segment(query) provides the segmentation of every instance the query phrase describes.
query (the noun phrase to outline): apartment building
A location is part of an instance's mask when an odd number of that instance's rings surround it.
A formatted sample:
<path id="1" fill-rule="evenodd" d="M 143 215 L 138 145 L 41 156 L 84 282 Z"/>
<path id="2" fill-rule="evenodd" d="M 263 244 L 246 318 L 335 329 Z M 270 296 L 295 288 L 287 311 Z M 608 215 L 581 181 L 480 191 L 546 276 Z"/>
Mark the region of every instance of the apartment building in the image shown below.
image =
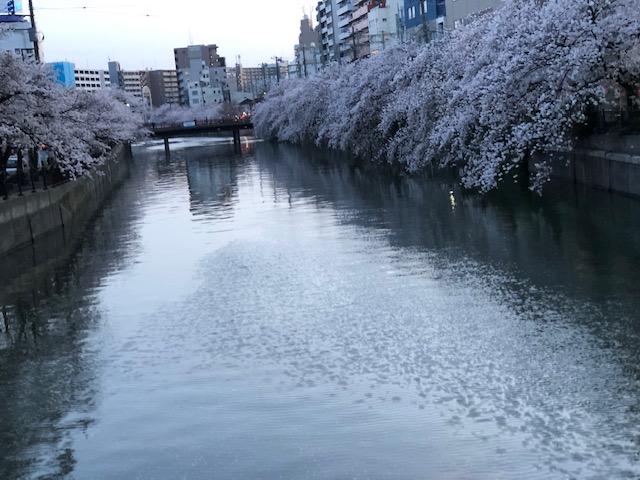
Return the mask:
<path id="1" fill-rule="evenodd" d="M 74 71 L 76 88 L 87 91 L 93 91 L 111 86 L 111 84 L 108 70 L 92 69 L 80 69 L 76 68 Z"/>
<path id="2" fill-rule="evenodd" d="M 403 14 L 402 12 L 404 3 L 403 0 L 377 0 L 370 3 L 368 15 L 370 50 L 370 54 L 374 55 L 402 41 L 404 29 L 402 23 Z"/>
<path id="3" fill-rule="evenodd" d="M 141 79 L 142 88 L 148 88 L 151 99 L 151 106 L 155 108 L 165 104 L 178 105 L 180 101 L 177 74 L 176 70 L 154 70 L 142 72 Z"/>
<path id="4" fill-rule="evenodd" d="M 229 98 L 229 88 L 226 69 L 226 62 L 224 57 L 220 57 L 217 52 L 217 45 L 194 45 L 184 48 L 174 48 L 174 55 L 180 100 L 181 105 L 194 106 L 210 105 L 223 102 Z"/>
<path id="5" fill-rule="evenodd" d="M 340 58 L 339 51 L 339 42 L 337 36 L 337 25 L 338 21 L 337 12 L 333 5 L 333 0 L 320 0 L 317 5 L 316 10 L 316 17 L 320 31 L 320 43 L 319 47 L 320 53 L 320 60 L 323 65 L 336 61 Z"/>

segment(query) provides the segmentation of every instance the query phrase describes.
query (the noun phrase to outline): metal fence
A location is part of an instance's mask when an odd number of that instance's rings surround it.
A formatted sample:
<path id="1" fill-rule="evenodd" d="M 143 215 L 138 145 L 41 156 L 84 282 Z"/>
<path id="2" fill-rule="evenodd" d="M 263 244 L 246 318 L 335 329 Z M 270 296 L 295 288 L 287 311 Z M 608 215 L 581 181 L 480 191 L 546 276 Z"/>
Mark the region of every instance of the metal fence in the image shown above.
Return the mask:
<path id="1" fill-rule="evenodd" d="M 67 182 L 68 178 L 59 169 L 55 164 L 44 163 L 40 168 L 31 167 L 25 170 L 19 166 L 16 171 L 10 174 L 4 169 L 0 169 L 0 198 L 7 200 L 12 196 L 21 196 L 27 193 L 34 193 L 39 190 L 43 190 L 60 185 Z"/>

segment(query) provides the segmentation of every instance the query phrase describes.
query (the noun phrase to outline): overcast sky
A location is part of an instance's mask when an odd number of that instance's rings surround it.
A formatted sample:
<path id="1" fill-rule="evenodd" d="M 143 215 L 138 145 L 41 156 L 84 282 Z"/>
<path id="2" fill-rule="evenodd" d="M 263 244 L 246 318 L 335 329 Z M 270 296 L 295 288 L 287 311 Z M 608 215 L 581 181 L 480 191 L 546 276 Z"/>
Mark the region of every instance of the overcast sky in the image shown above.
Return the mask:
<path id="1" fill-rule="evenodd" d="M 109 59 L 119 61 L 123 69 L 174 69 L 173 49 L 191 44 L 216 44 L 220 55 L 226 57 L 228 66 L 235 64 L 235 55 L 241 55 L 242 65 L 253 68 L 263 62 L 273 63 L 272 57 L 277 56 L 292 60 L 294 46 L 298 40 L 300 22 L 304 11 L 315 21 L 315 2 L 308 0 L 187 0 L 180 1 L 150 0 L 33 0 L 38 30 L 44 35 L 43 51 L 45 62 L 68 60 L 75 63 L 78 68 L 95 68 L 106 69 Z M 28 0 L 22 0 L 24 13 L 28 13 Z"/>

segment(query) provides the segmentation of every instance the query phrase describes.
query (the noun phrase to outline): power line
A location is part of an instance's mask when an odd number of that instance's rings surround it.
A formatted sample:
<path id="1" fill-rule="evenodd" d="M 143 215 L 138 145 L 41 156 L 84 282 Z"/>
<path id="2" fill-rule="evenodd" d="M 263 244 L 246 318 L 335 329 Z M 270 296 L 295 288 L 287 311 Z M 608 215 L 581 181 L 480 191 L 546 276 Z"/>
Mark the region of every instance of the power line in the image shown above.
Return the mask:
<path id="1" fill-rule="evenodd" d="M 124 16 L 138 16 L 145 17 L 168 18 L 175 18 L 175 15 L 165 15 L 150 13 L 134 13 L 128 12 L 103 10 L 102 7 L 90 6 L 76 6 L 74 7 L 38 7 L 34 9 L 37 11 L 56 11 L 63 12 L 68 11 L 88 13 L 106 14 L 110 14 Z M 113 5 L 109 5 L 110 8 L 118 8 L 118 6 Z M 123 4 L 122 8 L 130 8 L 130 5 L 124 6 Z"/>

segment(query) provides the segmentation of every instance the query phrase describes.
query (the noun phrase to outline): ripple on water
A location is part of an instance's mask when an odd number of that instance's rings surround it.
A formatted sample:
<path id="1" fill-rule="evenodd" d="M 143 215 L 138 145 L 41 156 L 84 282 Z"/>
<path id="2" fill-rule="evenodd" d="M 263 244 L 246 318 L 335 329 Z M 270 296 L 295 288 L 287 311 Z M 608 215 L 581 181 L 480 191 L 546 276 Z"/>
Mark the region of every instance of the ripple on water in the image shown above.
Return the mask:
<path id="1" fill-rule="evenodd" d="M 631 477 L 639 472 L 637 461 L 638 447 L 629 436 L 629 422 L 639 419 L 632 411 L 634 388 L 622 383 L 612 350 L 590 348 L 597 339 L 576 320 L 589 309 L 543 291 L 533 291 L 524 283 L 514 286 L 508 278 L 467 260 L 442 266 L 430 253 L 413 252 L 405 258 L 382 240 L 353 236 L 347 249 L 323 238 L 317 250 L 285 238 L 231 242 L 208 257 L 200 264 L 199 287 L 184 303 L 173 305 L 147 321 L 139 337 L 148 338 L 148 345 L 123 345 L 158 381 L 149 388 L 170 396 L 165 402 L 198 411 L 185 396 L 206 391 L 219 406 L 201 405 L 202 414 L 237 416 L 235 426 L 222 434 L 246 443 L 245 436 L 269 443 L 282 436 L 284 449 L 296 436 L 286 429 L 297 429 L 299 437 L 318 431 L 332 432 L 307 443 L 306 460 L 318 452 L 337 457 L 335 473 L 350 471 L 347 460 L 338 460 L 347 440 L 354 443 L 360 434 L 364 446 L 356 449 L 361 460 L 367 442 L 377 442 L 376 455 L 396 449 L 378 438 L 386 430 L 390 439 L 411 438 L 416 457 L 400 471 L 415 472 L 425 468 L 424 451 L 439 452 L 437 465 L 429 461 L 428 471 L 440 478 L 598 478 Z M 179 415 L 183 427 L 169 421 L 163 434 L 176 438 L 195 424 Z M 230 397 L 222 400 L 209 389 L 221 381 L 228 387 Z M 124 362 L 116 366 L 124 377 L 132 373 Z M 372 462 L 384 470 L 390 466 L 379 458 Z M 168 386 L 160 381 L 168 377 L 175 380 Z M 269 462 L 275 470 L 287 467 Z M 451 452 L 467 451 L 464 457 Z"/>

